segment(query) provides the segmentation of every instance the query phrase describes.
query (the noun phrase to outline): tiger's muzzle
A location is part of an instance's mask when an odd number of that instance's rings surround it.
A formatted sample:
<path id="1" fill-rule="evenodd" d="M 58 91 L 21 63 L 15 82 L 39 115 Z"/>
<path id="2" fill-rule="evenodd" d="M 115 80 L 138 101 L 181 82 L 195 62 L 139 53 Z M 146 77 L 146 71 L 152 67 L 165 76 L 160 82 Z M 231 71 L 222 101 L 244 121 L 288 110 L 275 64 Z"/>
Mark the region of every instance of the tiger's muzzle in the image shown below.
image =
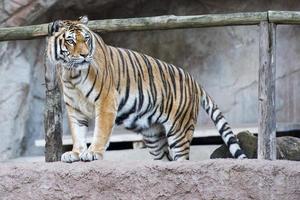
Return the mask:
<path id="1" fill-rule="evenodd" d="M 68 59 L 68 66 L 69 68 L 78 69 L 83 69 L 88 67 L 92 61 L 92 56 L 88 56 L 84 57 L 82 56 L 78 56 L 80 57 L 72 57 Z"/>

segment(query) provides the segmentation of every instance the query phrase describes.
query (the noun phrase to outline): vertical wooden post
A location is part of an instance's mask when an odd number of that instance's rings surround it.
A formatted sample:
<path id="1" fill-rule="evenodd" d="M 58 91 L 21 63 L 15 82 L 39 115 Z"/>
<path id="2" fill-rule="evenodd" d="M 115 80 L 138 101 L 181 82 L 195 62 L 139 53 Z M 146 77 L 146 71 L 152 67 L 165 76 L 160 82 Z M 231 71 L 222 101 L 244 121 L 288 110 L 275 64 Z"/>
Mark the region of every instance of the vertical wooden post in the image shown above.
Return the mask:
<path id="1" fill-rule="evenodd" d="M 266 21 L 262 21 L 260 24 L 260 28 L 259 35 L 260 33 L 259 48 L 259 58 L 260 62 L 259 69 L 259 81 L 258 85 L 259 89 L 258 93 L 259 103 L 259 118 L 258 116 L 259 123 L 258 146 L 258 159 L 276 160 L 276 127 L 275 104 L 275 80 L 276 64 L 275 60 L 276 48 L 276 26 L 274 23 L 270 23 Z"/>
<path id="2" fill-rule="evenodd" d="M 46 96 L 46 101 L 44 117 L 45 137 L 45 162 L 51 162 L 60 161 L 62 153 L 62 115 L 61 100 L 61 96 L 59 86 L 56 79 L 56 66 L 49 62 L 46 55 L 45 57 L 45 74 Z"/>

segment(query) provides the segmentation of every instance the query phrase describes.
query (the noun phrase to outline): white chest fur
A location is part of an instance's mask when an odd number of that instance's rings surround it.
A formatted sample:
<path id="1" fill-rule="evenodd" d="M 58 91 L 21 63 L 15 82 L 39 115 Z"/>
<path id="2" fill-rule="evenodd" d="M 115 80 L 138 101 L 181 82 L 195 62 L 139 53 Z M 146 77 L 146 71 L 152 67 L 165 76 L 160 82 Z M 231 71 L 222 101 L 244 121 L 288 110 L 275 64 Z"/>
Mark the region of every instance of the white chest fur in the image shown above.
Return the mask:
<path id="1" fill-rule="evenodd" d="M 92 87 L 92 83 L 88 82 L 90 81 L 85 80 L 85 78 L 87 74 L 87 70 L 76 70 L 78 71 L 72 70 L 65 70 L 65 68 L 62 72 L 61 80 L 63 88 L 63 95 L 65 103 L 69 104 L 72 107 L 78 110 L 79 110 L 85 115 L 90 118 L 94 118 L 94 102 L 93 102 L 88 98 L 86 98 L 85 93 Z"/>

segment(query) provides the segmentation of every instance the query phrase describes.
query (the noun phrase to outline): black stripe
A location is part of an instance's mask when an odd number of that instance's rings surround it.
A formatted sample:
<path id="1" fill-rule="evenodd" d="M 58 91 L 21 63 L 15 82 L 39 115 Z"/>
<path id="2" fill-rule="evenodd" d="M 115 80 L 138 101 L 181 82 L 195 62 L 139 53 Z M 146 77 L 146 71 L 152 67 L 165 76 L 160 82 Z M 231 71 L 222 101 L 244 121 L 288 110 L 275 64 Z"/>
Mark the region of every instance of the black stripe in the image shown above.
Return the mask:
<path id="1" fill-rule="evenodd" d="M 87 99 L 94 88 L 98 75 L 98 70 L 95 77 L 95 79 L 92 86 L 89 91 L 85 96 Z"/>
<path id="2" fill-rule="evenodd" d="M 81 76 L 81 70 L 79 70 L 79 73 L 74 76 L 73 77 L 71 74 L 70 79 L 76 79 Z"/>
<path id="3" fill-rule="evenodd" d="M 161 152 L 156 153 L 151 151 L 149 153 L 154 156 L 157 157 Z M 159 158 L 161 158 L 160 156 Z"/>
<path id="4" fill-rule="evenodd" d="M 148 124 L 152 124 L 151 121 L 152 123 L 152 118 L 156 113 L 159 106 L 157 105 L 152 113 L 149 115 L 148 120 Z"/>
<path id="5" fill-rule="evenodd" d="M 213 121 L 213 117 L 214 113 L 215 112 L 219 109 L 218 108 L 216 104 L 213 104 L 213 106 L 211 116 L 210 116 Z M 217 117 L 220 115 L 222 115 L 222 113 L 220 112 Z M 217 119 L 217 118 L 216 117 L 216 119 Z"/>
<path id="6" fill-rule="evenodd" d="M 154 140 L 149 140 L 144 137 L 143 139 L 147 146 L 149 144 L 154 144 L 162 140 L 162 138 L 158 138 L 154 137 L 157 138 L 153 141 Z"/>
<path id="7" fill-rule="evenodd" d="M 176 95 L 176 83 L 175 76 L 175 72 L 173 68 L 175 68 L 171 65 L 168 65 L 168 68 L 172 84 L 174 92 L 174 96 L 176 100 L 177 93 Z M 180 73 L 179 69 L 178 72 Z"/>
<path id="8" fill-rule="evenodd" d="M 102 75 L 101 87 L 99 92 L 95 99 L 94 100 L 95 103 L 99 98 L 102 92 L 104 84 L 105 84 L 105 80 L 104 80 L 106 76 L 104 75 Z M 110 89 L 110 84 L 109 87 Z"/>
<path id="9" fill-rule="evenodd" d="M 234 157 L 237 158 L 241 155 L 244 154 L 244 151 L 240 149 L 238 150 L 234 153 Z"/>
<path id="10" fill-rule="evenodd" d="M 227 145 L 228 147 L 233 144 L 237 144 L 238 143 L 236 138 L 234 136 L 232 137 L 228 140 Z"/>
<path id="11" fill-rule="evenodd" d="M 166 142 L 162 144 L 160 143 L 157 145 L 155 150 L 153 151 L 160 153 L 163 149 L 163 147 L 164 149 L 167 144 L 167 142 Z M 155 148 L 154 146 L 153 149 Z M 159 145 L 160 145 L 160 146 L 159 147 Z M 158 147 L 160 148 L 157 148 Z"/>
<path id="12" fill-rule="evenodd" d="M 216 120 L 214 120 L 212 119 L 216 125 L 217 125 L 219 121 L 223 118 L 225 117 L 223 117 L 221 112 L 219 112 L 218 116 L 217 114 Z M 213 116 L 213 111 L 212 114 Z M 211 118 L 212 118 L 212 117 L 211 116 Z"/>
<path id="13" fill-rule="evenodd" d="M 179 143 L 182 139 L 186 138 L 186 132 L 182 131 L 182 133 L 177 135 L 174 139 L 173 137 L 172 143 Z"/>
<path id="14" fill-rule="evenodd" d="M 183 136 L 179 138 L 180 139 L 174 140 L 173 139 L 172 144 L 169 145 L 170 148 L 174 148 L 173 147 L 177 148 L 182 146 L 188 142 L 190 141 L 186 141 L 181 144 L 179 143 L 183 141 L 182 140 L 186 137 L 185 136 L 184 134 L 180 134 Z M 177 145 L 179 146 L 176 146 Z"/>
<path id="15" fill-rule="evenodd" d="M 176 160 L 181 157 L 188 155 L 189 155 L 189 152 L 186 153 L 178 154 L 175 155 L 174 160 Z M 189 160 L 189 156 L 187 156 L 186 159 Z"/>
<path id="16" fill-rule="evenodd" d="M 142 107 L 144 102 L 143 85 L 143 84 L 140 76 L 138 76 L 138 82 L 137 80 L 138 84 L 138 90 L 139 96 L 138 94 L 139 100 L 138 112 Z"/>
<path id="17" fill-rule="evenodd" d="M 129 73 L 127 65 L 123 67 L 126 67 L 126 88 L 125 95 L 125 99 L 122 98 L 120 105 L 119 103 L 118 111 L 120 111 L 126 103 L 128 99 L 129 95 L 130 87 L 130 80 Z M 120 51 L 119 49 L 120 56 L 122 56 L 121 52 Z M 123 56 L 122 58 L 122 62 L 124 62 L 123 60 Z"/>
<path id="18" fill-rule="evenodd" d="M 129 111 L 124 113 L 118 117 L 117 117 L 115 121 L 117 125 L 118 125 L 122 124 L 124 120 L 128 118 L 130 114 L 134 113 L 136 110 L 136 106 L 137 102 L 136 98 L 133 105 L 131 108 L 130 110 L 129 108 Z"/>
<path id="19" fill-rule="evenodd" d="M 176 118 L 175 116 L 174 122 L 171 128 L 169 133 L 166 135 L 169 137 L 174 135 L 178 131 L 173 131 L 174 128 L 175 129 L 176 125 L 182 124 L 182 122 L 184 119 L 189 109 L 187 108 L 191 105 L 188 105 L 187 100 L 188 96 L 187 98 L 187 92 L 185 88 L 184 93 L 184 102 L 179 102 L 180 107 L 178 108 L 178 112 L 176 114 Z M 181 119 L 181 122 L 179 123 L 175 123 L 180 119 Z M 181 96 L 183 96 L 183 93 L 181 93 Z M 174 134 L 171 134 L 171 132 L 174 132 Z"/>
<path id="20" fill-rule="evenodd" d="M 167 85 L 165 75 L 163 71 L 162 67 L 159 60 L 155 59 L 157 65 L 160 73 L 161 80 L 163 84 L 164 87 L 163 87 L 166 94 L 167 90 Z"/>
<path id="21" fill-rule="evenodd" d="M 228 135 L 233 134 L 233 133 L 234 132 L 230 131 L 223 136 L 225 139 Z M 230 127 L 226 128 L 229 129 L 229 128 Z"/>
<path id="22" fill-rule="evenodd" d="M 167 120 L 168 122 L 168 120 L 170 116 L 171 111 L 173 107 L 173 103 L 172 94 L 169 95 L 171 96 L 167 99 L 169 100 L 170 97 L 170 104 L 169 107 L 167 111 L 167 116 L 166 119 L 161 123 L 165 123 Z M 168 102 L 166 107 L 167 109 L 168 106 Z"/>
<path id="23" fill-rule="evenodd" d="M 118 64 L 117 68 L 118 66 L 118 78 L 117 81 L 118 79 L 117 87 L 117 91 L 119 91 L 121 78 L 121 73 L 120 62 L 119 55 L 117 58 Z"/>
<path id="24" fill-rule="evenodd" d="M 209 110 L 210 108 L 209 103 L 209 99 L 207 93 L 205 97 L 204 109 L 206 110 L 207 114 L 209 114 Z"/>
<path id="25" fill-rule="evenodd" d="M 175 152 L 175 154 L 179 154 L 187 151 L 187 154 L 190 150 L 190 146 L 186 146 L 185 148 L 181 149 L 180 150 Z"/>
<path id="26" fill-rule="evenodd" d="M 189 141 L 186 141 L 180 144 L 179 142 L 177 145 L 174 146 L 174 148 L 180 148 L 183 147 L 184 145 L 189 144 Z M 189 145 L 188 146 L 189 146 Z M 189 147 L 188 147 L 189 148 Z"/>
<path id="27" fill-rule="evenodd" d="M 159 122 L 160 118 L 163 114 L 164 108 L 164 95 L 162 90 L 161 92 L 161 96 L 162 94 L 160 105 L 160 110 L 159 111 L 160 113 L 157 119 L 157 122 Z"/>
<path id="28" fill-rule="evenodd" d="M 142 74 L 142 77 L 144 81 L 145 79 L 144 71 L 140 62 L 138 58 L 137 59 L 137 54 L 141 56 L 141 55 L 135 52 L 133 52 L 134 57 L 137 62 L 138 67 L 137 68 L 140 72 L 140 74 Z"/>
<path id="29" fill-rule="evenodd" d="M 68 106 L 75 110 L 76 112 L 81 113 L 82 113 L 79 109 L 70 105 L 69 103 L 65 102 L 66 106 Z"/>
<path id="30" fill-rule="evenodd" d="M 136 73 L 136 68 L 132 60 L 129 50 L 126 49 L 126 52 L 128 56 L 130 63 L 132 67 L 135 81 L 137 81 L 136 78 L 137 78 Z"/>
<path id="31" fill-rule="evenodd" d="M 54 41 L 54 49 L 55 47 L 54 51 L 55 55 L 55 60 L 58 60 L 57 49 L 57 41 L 59 36 L 55 38 Z"/>
<path id="32" fill-rule="evenodd" d="M 71 86 L 69 86 L 66 84 L 64 84 L 64 88 L 65 87 L 71 90 L 72 89 L 76 88 L 75 87 L 74 85 L 69 83 Z"/>
<path id="33" fill-rule="evenodd" d="M 88 121 L 86 120 L 81 120 L 77 119 L 78 122 L 80 126 L 84 126 L 88 127 Z"/>
<path id="34" fill-rule="evenodd" d="M 63 55 L 62 50 L 62 40 L 59 40 L 60 50 L 60 55 Z"/>
<path id="35" fill-rule="evenodd" d="M 164 158 L 165 153 L 163 153 L 160 157 L 156 157 L 152 160 L 162 160 L 163 156 Z"/>
<path id="36" fill-rule="evenodd" d="M 101 84 L 101 88 L 98 94 L 94 100 L 95 103 L 99 98 L 102 92 L 103 86 L 105 84 Z"/>
<path id="37" fill-rule="evenodd" d="M 123 76 L 125 76 L 125 63 L 124 58 L 120 49 L 119 47 L 118 49 L 117 49 L 122 62 L 122 66 L 121 64 L 122 68 Z"/>
<path id="38" fill-rule="evenodd" d="M 152 70 L 152 65 L 150 63 L 149 59 L 144 55 L 142 55 L 142 57 L 147 67 L 149 79 L 150 89 L 152 100 L 152 106 L 151 108 L 152 110 L 155 105 L 157 100 L 157 92 L 156 87 L 154 82 L 154 78 Z"/>
<path id="39" fill-rule="evenodd" d="M 83 82 L 83 84 L 86 80 L 89 74 L 90 70 L 90 64 L 88 67 L 88 70 Z"/>
<path id="40" fill-rule="evenodd" d="M 64 95 L 65 96 L 73 102 L 74 100 L 74 98 L 70 96 L 65 92 L 63 93 Z"/>
<path id="41" fill-rule="evenodd" d="M 226 121 L 219 130 L 221 137 L 224 131 L 225 126 L 229 125 L 228 124 Z"/>
<path id="42" fill-rule="evenodd" d="M 146 97 L 148 97 L 148 103 L 147 107 L 144 111 L 139 114 L 139 118 L 141 118 L 150 111 L 150 109 L 152 106 L 149 92 L 147 90 L 147 94 Z"/>

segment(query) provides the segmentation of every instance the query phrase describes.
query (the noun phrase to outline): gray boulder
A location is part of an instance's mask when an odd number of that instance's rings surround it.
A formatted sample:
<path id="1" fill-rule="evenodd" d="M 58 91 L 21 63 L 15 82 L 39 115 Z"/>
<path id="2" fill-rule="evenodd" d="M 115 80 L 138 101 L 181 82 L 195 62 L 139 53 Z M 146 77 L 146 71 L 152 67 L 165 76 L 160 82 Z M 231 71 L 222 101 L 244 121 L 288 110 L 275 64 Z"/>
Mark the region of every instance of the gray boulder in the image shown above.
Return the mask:
<path id="1" fill-rule="evenodd" d="M 283 136 L 285 137 L 278 137 L 277 140 L 277 159 L 291 160 L 300 161 L 300 138 L 288 136 Z M 243 131 L 245 132 L 241 132 L 236 136 L 239 140 L 241 148 L 243 149 L 245 153 L 248 157 L 253 159 L 257 158 L 257 137 L 248 131 Z M 232 158 L 232 157 L 226 145 L 224 145 L 226 144 L 222 145 L 213 152 L 210 157 L 211 159 L 220 158 Z"/>

